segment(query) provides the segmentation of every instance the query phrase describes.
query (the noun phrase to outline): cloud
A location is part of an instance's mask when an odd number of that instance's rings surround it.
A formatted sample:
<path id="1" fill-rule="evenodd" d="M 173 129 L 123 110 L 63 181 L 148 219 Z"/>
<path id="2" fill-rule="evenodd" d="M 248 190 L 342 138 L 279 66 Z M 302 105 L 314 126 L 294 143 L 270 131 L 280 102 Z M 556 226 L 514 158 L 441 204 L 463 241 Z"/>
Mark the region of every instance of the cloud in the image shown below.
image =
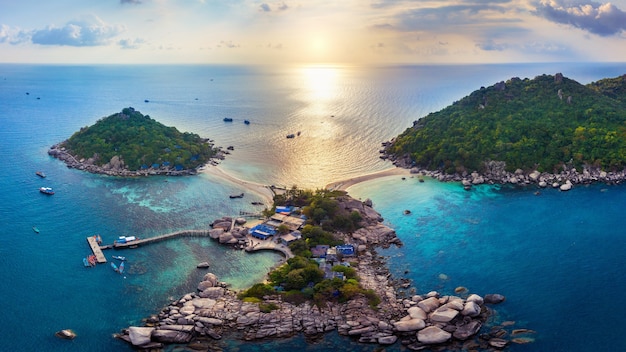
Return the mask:
<path id="1" fill-rule="evenodd" d="M 506 44 L 500 43 L 498 43 L 493 40 L 487 40 L 485 41 L 476 43 L 476 47 L 477 47 L 482 50 L 487 51 L 503 51 L 509 48 L 510 46 Z"/>
<path id="2" fill-rule="evenodd" d="M 143 2 L 140 0 L 120 0 L 120 3 L 123 4 L 140 4 Z"/>
<path id="3" fill-rule="evenodd" d="M 141 39 L 142 38 L 138 38 L 133 40 L 129 39 L 122 39 L 117 42 L 118 45 L 123 49 L 136 49 L 140 48 L 144 43 L 145 45 L 145 40 Z"/>
<path id="4" fill-rule="evenodd" d="M 570 25 L 600 36 L 610 36 L 618 34 L 626 29 L 626 13 L 610 3 L 599 3 L 591 1 L 575 0 L 570 1 L 562 0 L 541 0 L 535 2 L 536 9 L 533 13 L 538 16 L 557 23 Z"/>
<path id="5" fill-rule="evenodd" d="M 239 44 L 235 44 L 231 41 L 224 41 L 222 40 L 217 46 L 217 48 L 240 48 L 240 46 Z"/>
<path id="6" fill-rule="evenodd" d="M 289 9 L 289 7 L 286 3 L 282 2 L 274 5 L 274 8 L 278 9 L 280 11 L 285 11 Z M 272 12 L 272 6 L 271 6 L 267 3 L 261 3 L 263 4 L 259 5 L 261 11 L 264 12 Z"/>
<path id="7" fill-rule="evenodd" d="M 107 45 L 111 39 L 124 31 L 124 26 L 119 26 L 106 24 L 102 20 L 95 16 L 91 16 L 82 20 L 72 21 L 68 22 L 65 26 L 61 27 L 50 26 L 45 29 L 37 30 L 33 31 L 31 39 L 33 44 L 48 45 L 75 46 L 79 47 L 86 46 L 96 46 Z"/>
<path id="8" fill-rule="evenodd" d="M 15 45 L 31 41 L 30 40 L 30 36 L 28 32 L 2 24 L 0 27 L 0 43 L 7 43 Z"/>

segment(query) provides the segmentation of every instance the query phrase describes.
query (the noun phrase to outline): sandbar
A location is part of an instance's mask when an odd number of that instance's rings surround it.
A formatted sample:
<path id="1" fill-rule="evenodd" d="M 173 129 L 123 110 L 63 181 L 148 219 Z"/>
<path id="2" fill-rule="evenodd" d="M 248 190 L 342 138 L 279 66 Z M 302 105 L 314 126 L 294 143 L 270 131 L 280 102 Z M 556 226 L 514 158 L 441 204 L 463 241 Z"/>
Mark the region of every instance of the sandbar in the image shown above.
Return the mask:
<path id="1" fill-rule="evenodd" d="M 217 166 L 211 165 L 207 165 L 199 172 L 212 175 L 226 180 L 252 192 L 259 194 L 267 205 L 273 204 L 274 194 L 272 190 L 268 186 L 253 182 L 242 180 L 231 175 Z"/>
<path id="2" fill-rule="evenodd" d="M 363 175 L 331 183 L 326 185 L 326 189 L 333 190 L 339 190 L 346 191 L 350 187 L 362 182 L 373 180 L 378 178 L 397 175 L 408 176 L 410 175 L 410 170 L 403 168 L 396 167 L 384 170 Z"/>

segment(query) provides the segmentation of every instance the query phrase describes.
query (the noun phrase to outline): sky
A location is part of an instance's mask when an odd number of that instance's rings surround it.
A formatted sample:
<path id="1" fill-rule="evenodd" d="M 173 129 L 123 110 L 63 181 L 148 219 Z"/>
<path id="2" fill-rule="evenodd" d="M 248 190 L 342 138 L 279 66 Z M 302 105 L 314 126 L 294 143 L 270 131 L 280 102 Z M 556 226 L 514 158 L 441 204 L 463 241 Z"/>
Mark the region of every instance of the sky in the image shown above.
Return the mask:
<path id="1" fill-rule="evenodd" d="M 616 0 L 609 2 L 580 0 L 246 0 L 0 0 L 0 63 L 131 63 L 168 64 L 173 63 L 240 64 L 276 64 L 299 63 L 322 64 L 420 64 L 443 63 L 576 62 L 626 62 L 626 0 Z"/>

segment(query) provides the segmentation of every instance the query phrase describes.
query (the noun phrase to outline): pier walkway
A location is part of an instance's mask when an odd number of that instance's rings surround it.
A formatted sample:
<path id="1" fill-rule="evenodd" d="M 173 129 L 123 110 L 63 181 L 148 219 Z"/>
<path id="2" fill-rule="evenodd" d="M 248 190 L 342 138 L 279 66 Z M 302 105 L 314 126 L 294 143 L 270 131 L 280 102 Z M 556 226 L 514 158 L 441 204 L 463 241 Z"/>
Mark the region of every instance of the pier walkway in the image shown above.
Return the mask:
<path id="1" fill-rule="evenodd" d="M 135 240 L 129 242 L 123 243 L 114 243 L 112 247 L 116 249 L 133 248 L 143 245 L 151 243 L 158 242 L 169 239 L 177 237 L 188 237 L 192 236 L 201 237 L 209 237 L 209 230 L 183 230 L 179 231 L 170 233 L 148 238 Z"/>
<path id="2" fill-rule="evenodd" d="M 95 236 L 91 236 L 87 237 L 87 240 L 92 251 L 95 256 L 98 263 L 106 263 L 107 261 L 101 249 L 100 244 L 98 241 L 99 236 L 97 235 Z"/>
<path id="3" fill-rule="evenodd" d="M 280 252 L 284 255 L 286 259 L 289 259 L 295 257 L 291 251 L 288 247 L 283 244 L 276 243 L 272 239 L 264 240 L 260 240 L 248 235 L 248 246 L 244 249 L 248 252 L 252 252 L 262 250 L 272 250 Z"/>

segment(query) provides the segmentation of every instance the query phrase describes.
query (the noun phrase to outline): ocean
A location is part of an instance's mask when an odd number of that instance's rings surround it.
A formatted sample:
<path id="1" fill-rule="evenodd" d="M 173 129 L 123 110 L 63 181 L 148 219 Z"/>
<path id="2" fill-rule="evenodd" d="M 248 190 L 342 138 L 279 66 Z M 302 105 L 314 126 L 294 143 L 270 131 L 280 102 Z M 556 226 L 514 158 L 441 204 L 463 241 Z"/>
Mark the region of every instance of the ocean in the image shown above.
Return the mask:
<path id="1" fill-rule="evenodd" d="M 396 136 L 419 118 L 448 105 L 475 90 L 514 77 L 527 78 L 559 72 L 582 83 L 626 74 L 626 63 L 553 63 L 490 65 L 366 67 L 355 66 L 302 66 L 268 67 L 190 65 L 0 65 L 0 193 L 0 266 L 0 295 L 5 303 L 1 351 L 131 351 L 129 346 L 112 338 L 112 334 L 158 311 L 171 300 L 194 290 L 203 273 L 194 266 L 207 260 L 218 277 L 240 290 L 258 281 L 281 259 L 277 253 L 250 254 L 222 247 L 209 240 L 190 238 L 172 240 L 131 250 L 104 252 L 128 257 L 127 272 L 121 276 L 104 264 L 87 270 L 81 260 L 90 252 L 85 238 L 99 233 L 107 244 L 121 235 L 147 237 L 182 229 L 206 228 L 215 218 L 259 209 L 250 203 L 262 197 L 247 193 L 244 199 L 228 199 L 229 194 L 241 192 L 236 185 L 211 175 L 125 179 L 88 174 L 69 168 L 46 153 L 50 146 L 68 138 L 75 131 L 130 106 L 166 125 L 213 139 L 218 146 L 235 148 L 219 167 L 239 179 L 283 187 L 321 188 L 331 182 L 389 168 L 390 163 L 379 158 L 380 143 Z M 349 191 L 355 198 L 371 198 L 375 208 L 397 232 L 405 246 L 381 251 L 395 276 L 409 278 L 419 293 L 436 290 L 449 295 L 459 285 L 479 294 L 502 293 L 508 300 L 497 308 L 498 319 L 516 321 L 516 326 L 536 330 L 534 344 L 510 347 L 511 351 L 625 351 L 618 298 L 626 289 L 624 268 L 626 187 L 622 186 L 578 186 L 569 192 L 508 187 L 480 186 L 467 193 L 459 184 L 388 177 L 352 186 Z M 252 351 L 325 350 L 375 350 L 377 346 L 359 345 L 334 333 L 319 341 L 306 341 L 303 337 L 260 343 L 219 341 L 224 350 Z M 71 341 L 57 339 L 53 332 L 72 328 L 79 336 Z M 39 186 L 52 186 L 57 194 L 48 197 L 38 192 Z M 45 180 L 34 175 L 38 169 L 46 173 Z M 399 344 L 386 350 L 401 350 Z M 301 132 L 289 140 L 286 135 Z"/>

